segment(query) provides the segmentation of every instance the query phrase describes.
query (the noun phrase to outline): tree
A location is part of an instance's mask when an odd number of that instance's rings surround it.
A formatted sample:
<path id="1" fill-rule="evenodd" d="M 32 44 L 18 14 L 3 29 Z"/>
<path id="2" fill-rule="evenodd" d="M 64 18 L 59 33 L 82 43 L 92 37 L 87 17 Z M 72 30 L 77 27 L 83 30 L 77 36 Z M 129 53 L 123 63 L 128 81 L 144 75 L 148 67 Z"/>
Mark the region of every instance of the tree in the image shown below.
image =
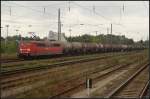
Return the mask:
<path id="1" fill-rule="evenodd" d="M 5 40 L 2 36 L 1 38 L 1 41 Z"/>
<path id="2" fill-rule="evenodd" d="M 118 36 L 109 34 L 105 35 L 103 34 L 96 36 L 85 34 L 86 35 L 71 37 L 66 37 L 68 41 L 77 42 L 93 42 L 106 44 L 110 44 L 112 41 L 112 44 L 134 44 L 134 43 L 133 39 L 129 39 L 124 36 L 125 35 L 121 36 Z"/>

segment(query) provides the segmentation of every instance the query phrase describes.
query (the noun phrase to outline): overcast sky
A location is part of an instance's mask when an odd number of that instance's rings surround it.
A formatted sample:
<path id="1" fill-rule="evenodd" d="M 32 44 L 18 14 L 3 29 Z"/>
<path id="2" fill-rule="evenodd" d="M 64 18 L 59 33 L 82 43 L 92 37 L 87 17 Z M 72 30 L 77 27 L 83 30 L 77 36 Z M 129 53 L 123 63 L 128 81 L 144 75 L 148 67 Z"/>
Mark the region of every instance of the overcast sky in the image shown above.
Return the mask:
<path id="1" fill-rule="evenodd" d="M 112 33 L 116 35 L 125 35 L 126 37 L 134 39 L 134 41 L 140 40 L 141 39 L 146 40 L 149 36 L 149 1 L 70 1 L 72 2 L 64 1 L 1 1 L 1 36 L 5 37 L 6 35 L 6 27 L 5 25 L 9 24 L 9 36 L 21 34 L 23 36 L 29 36 L 31 35 L 27 32 L 35 32 L 35 34 L 41 37 L 43 37 L 47 36 L 50 30 L 57 32 L 58 24 L 57 26 L 58 20 L 58 8 L 62 9 L 61 10 L 61 13 L 62 31 L 66 36 L 70 36 L 69 28 L 70 29 L 71 27 L 71 36 L 81 35 L 86 34 L 96 35 L 96 30 L 98 34 L 107 34 L 107 28 L 109 29 L 108 33 L 110 33 L 110 25 L 112 22 L 113 31 Z M 18 34 L 16 30 L 17 29 L 19 30 Z"/>

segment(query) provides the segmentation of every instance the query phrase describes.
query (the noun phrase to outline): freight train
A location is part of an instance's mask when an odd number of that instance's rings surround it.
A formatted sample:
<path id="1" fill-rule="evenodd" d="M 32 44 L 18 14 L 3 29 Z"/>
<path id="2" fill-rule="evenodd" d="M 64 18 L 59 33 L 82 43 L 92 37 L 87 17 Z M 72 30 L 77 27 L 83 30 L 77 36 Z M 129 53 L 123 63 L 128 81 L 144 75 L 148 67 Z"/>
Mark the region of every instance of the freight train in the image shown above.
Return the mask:
<path id="1" fill-rule="evenodd" d="M 125 51 L 140 50 L 144 48 L 145 47 L 134 45 L 127 45 L 119 44 L 121 45 L 109 44 L 93 43 L 70 42 L 54 41 L 20 41 L 18 44 L 18 57 L 21 58 L 25 58 L 41 56 L 48 55 L 56 55 L 61 54 L 59 55 L 66 54 L 84 54 L 91 53 L 106 52 L 110 52 Z"/>

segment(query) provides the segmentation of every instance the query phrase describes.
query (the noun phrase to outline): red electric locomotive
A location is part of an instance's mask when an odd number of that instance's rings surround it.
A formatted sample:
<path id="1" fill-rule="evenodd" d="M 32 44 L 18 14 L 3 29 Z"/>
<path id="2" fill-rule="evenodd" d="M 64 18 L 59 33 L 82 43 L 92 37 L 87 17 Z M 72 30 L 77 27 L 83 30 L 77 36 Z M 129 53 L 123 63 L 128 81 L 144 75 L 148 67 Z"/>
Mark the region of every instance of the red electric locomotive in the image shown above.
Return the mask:
<path id="1" fill-rule="evenodd" d="M 20 57 L 27 57 L 34 56 L 47 55 L 62 54 L 63 50 L 63 47 L 61 43 L 59 42 L 55 42 L 57 41 L 53 42 L 39 41 L 22 41 L 21 43 L 20 41 L 18 48 L 19 46 L 18 51 L 19 58 Z"/>

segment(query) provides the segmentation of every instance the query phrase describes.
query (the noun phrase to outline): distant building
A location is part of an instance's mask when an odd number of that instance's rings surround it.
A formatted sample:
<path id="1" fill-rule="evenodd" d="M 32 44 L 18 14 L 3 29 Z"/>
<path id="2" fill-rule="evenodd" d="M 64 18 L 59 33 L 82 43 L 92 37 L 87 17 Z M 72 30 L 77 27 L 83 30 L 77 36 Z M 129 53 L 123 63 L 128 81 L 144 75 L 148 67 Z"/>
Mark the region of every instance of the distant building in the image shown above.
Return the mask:
<path id="1" fill-rule="evenodd" d="M 48 38 L 48 40 L 52 40 L 50 41 L 55 40 L 57 41 L 58 39 L 58 33 L 57 32 L 49 31 Z M 63 41 L 67 42 L 67 40 L 65 38 L 65 33 L 61 33 L 61 41 Z"/>

